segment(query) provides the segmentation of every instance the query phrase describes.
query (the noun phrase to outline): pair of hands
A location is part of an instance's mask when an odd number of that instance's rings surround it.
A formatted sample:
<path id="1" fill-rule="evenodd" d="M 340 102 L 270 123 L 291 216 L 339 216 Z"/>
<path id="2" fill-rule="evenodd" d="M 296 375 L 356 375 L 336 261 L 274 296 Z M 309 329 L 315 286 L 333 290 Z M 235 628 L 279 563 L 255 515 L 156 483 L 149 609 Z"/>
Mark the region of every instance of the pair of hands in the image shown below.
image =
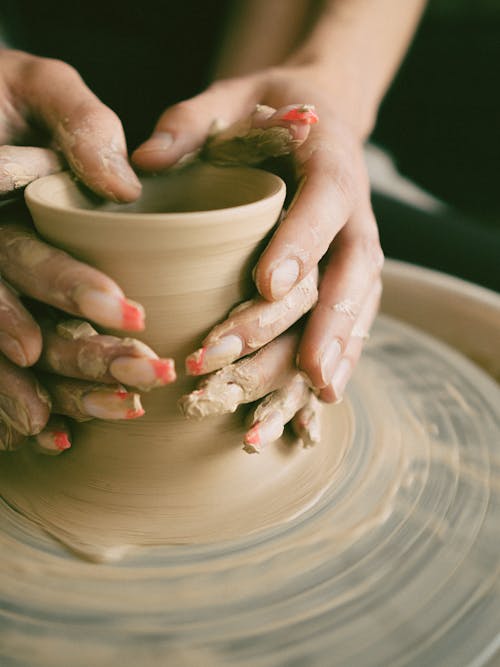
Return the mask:
<path id="1" fill-rule="evenodd" d="M 169 108 L 159 120 L 151 137 L 131 155 L 133 164 L 143 171 L 162 171 L 205 144 L 215 119 L 227 126 L 263 128 L 285 126 L 291 138 L 298 190 L 287 214 L 257 264 L 254 276 L 259 295 L 214 329 L 187 361 L 187 370 L 195 375 L 218 371 L 203 381 L 202 391 L 195 391 L 181 403 L 186 414 L 196 416 L 235 409 L 238 404 L 268 396 L 257 408 L 245 440 L 248 451 L 256 451 L 279 436 L 290 419 L 306 445 L 317 440 L 317 397 L 330 402 L 341 398 L 379 305 L 382 255 L 369 197 L 369 186 L 362 154 L 362 140 L 339 111 L 324 85 L 305 67 L 282 67 L 239 78 L 216 82 L 200 95 Z M 73 316 L 118 329 L 139 330 L 144 326 L 140 305 L 129 302 L 113 280 L 39 240 L 22 212 L 4 209 L 0 226 L 0 273 L 9 285 L 0 284 L 0 414 L 0 441 L 5 449 L 14 448 L 24 437 L 34 435 L 41 450 L 56 453 L 69 446 L 68 425 L 52 413 L 77 418 L 131 418 L 142 415 L 139 393 L 124 387 L 146 390 L 173 381 L 175 374 L 170 360 L 162 359 L 138 340 L 99 335 L 88 324 L 78 320 L 62 321 L 48 305 Z M 140 195 L 140 184 L 128 160 L 121 121 L 89 91 L 73 68 L 61 62 L 7 50 L 0 52 L 0 193 L 7 195 L 36 178 L 68 166 L 97 194 L 118 201 L 132 201 Z M 297 109 L 299 100 L 314 103 L 322 122 L 310 129 Z M 227 405 L 205 397 L 220 395 L 221 382 L 237 387 Z M 305 326 L 291 326 L 310 310 Z M 27 306 L 20 302 L 19 294 L 34 300 Z M 321 279 L 317 290 L 318 265 L 322 258 Z M 37 362 L 37 376 L 28 369 Z"/>

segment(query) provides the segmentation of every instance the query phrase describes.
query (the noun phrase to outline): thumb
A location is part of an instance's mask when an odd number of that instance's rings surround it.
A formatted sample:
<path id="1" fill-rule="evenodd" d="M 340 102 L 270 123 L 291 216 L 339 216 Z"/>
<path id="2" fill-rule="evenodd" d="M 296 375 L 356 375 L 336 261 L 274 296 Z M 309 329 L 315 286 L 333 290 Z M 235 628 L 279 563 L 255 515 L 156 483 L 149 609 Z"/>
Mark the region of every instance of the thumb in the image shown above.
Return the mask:
<path id="1" fill-rule="evenodd" d="M 215 123 L 224 127 L 249 114 L 258 102 L 259 87 L 251 76 L 246 78 L 224 80 L 216 82 L 199 95 L 170 107 L 160 117 L 150 138 L 135 150 L 132 156 L 133 163 L 138 167 L 145 170 L 162 170 L 174 164 L 182 157 L 196 150 L 202 146 Z"/>
<path id="2" fill-rule="evenodd" d="M 119 118 L 90 91 L 74 68 L 62 61 L 28 56 L 23 65 L 23 84 L 20 88 L 20 97 L 29 110 L 51 133 L 56 148 L 62 152 L 74 173 L 88 186 L 99 195 L 120 201 L 133 201 L 140 195 L 141 185 L 128 162 L 125 136 Z"/>

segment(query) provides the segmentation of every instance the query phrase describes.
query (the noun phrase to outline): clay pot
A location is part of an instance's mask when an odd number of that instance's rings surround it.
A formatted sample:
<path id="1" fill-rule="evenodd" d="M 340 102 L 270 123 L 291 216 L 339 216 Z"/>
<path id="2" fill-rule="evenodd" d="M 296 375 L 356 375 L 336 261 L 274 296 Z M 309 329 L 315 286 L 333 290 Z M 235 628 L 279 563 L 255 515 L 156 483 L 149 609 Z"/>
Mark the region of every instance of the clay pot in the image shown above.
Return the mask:
<path id="1" fill-rule="evenodd" d="M 259 170 L 244 168 L 223 169 L 199 164 L 163 176 L 144 179 L 144 193 L 139 202 L 129 205 L 103 204 L 78 186 L 66 173 L 41 179 L 30 186 L 25 194 L 38 231 L 47 240 L 114 277 L 128 296 L 145 306 L 147 329 L 140 337 L 160 355 L 175 357 L 179 378 L 175 384 L 143 396 L 146 416 L 132 422 L 92 421 L 74 425 L 72 449 L 56 459 L 36 455 L 27 448 L 9 457 L 1 492 L 8 501 L 74 549 L 94 558 L 114 558 L 131 545 L 210 541 L 233 537 L 281 522 L 308 507 L 328 484 L 340 452 L 331 447 L 318 447 L 313 456 L 286 438 L 260 455 L 251 456 L 242 451 L 245 411 L 197 422 L 184 419 L 176 405 L 180 396 L 192 390 L 196 383 L 183 372 L 185 356 L 199 346 L 203 337 L 235 304 L 254 294 L 250 272 L 279 215 L 286 190 L 280 178 Z"/>

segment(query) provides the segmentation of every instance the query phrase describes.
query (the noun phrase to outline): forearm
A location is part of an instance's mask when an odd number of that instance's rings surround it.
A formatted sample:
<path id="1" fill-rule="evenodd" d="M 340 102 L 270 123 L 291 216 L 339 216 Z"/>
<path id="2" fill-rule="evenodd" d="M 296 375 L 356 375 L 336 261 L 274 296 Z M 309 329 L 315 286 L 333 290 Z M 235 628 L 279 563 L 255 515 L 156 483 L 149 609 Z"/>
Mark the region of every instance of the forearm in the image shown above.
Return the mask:
<path id="1" fill-rule="evenodd" d="M 426 3 L 424 0 L 329 0 L 309 35 L 301 45 L 287 60 L 285 64 L 309 69 L 311 77 L 320 83 L 322 90 L 335 95 L 336 105 L 340 105 L 362 136 L 366 137 L 372 129 L 380 102 L 398 67 L 412 37 Z"/>

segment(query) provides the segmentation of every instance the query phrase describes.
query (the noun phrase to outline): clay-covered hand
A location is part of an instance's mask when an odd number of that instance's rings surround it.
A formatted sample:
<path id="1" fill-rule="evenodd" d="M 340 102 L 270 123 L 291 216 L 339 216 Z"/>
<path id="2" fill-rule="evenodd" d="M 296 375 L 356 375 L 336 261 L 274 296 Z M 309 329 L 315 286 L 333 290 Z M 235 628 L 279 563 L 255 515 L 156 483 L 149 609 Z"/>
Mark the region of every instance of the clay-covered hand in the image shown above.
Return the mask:
<path id="1" fill-rule="evenodd" d="M 63 62 L 8 49 L 0 49 L 0 197 L 9 196 L 37 178 L 59 171 L 67 166 L 98 195 L 118 201 L 133 201 L 139 196 L 142 187 L 128 161 L 125 137 L 121 123 L 115 113 L 107 107 L 88 89 L 75 69 Z"/>
<path id="2" fill-rule="evenodd" d="M 88 323 L 76 320 L 58 322 L 52 315 L 53 310 L 41 307 L 40 302 L 74 316 L 87 318 L 101 325 L 122 330 L 137 331 L 144 328 L 144 314 L 140 305 L 127 299 L 116 283 L 103 274 L 40 240 L 31 227 L 23 207 L 3 207 L 0 228 L 0 274 L 5 282 L 0 283 L 0 450 L 15 449 L 26 436 L 36 436 L 40 447 L 49 452 L 68 448 L 69 429 L 60 419 L 46 427 L 51 412 L 76 417 L 128 418 L 141 415 L 139 394 L 127 392 L 121 383 L 145 390 L 174 380 L 175 374 L 172 360 L 158 358 L 155 353 L 137 340 L 99 335 Z M 37 362 L 39 367 L 50 373 L 42 381 L 29 369 Z M 26 306 L 20 296 L 36 300 Z M 58 376 L 77 378 L 72 384 Z M 68 396 L 74 396 L 72 407 L 68 407 Z"/>
<path id="3" fill-rule="evenodd" d="M 252 412 L 249 421 L 249 429 L 244 438 L 244 449 L 250 453 L 260 452 L 265 446 L 281 437 L 286 424 L 293 420 L 297 436 L 301 438 L 305 447 L 313 444 L 319 439 L 319 405 L 303 376 L 296 369 L 294 359 L 300 334 L 295 328 L 277 337 L 254 354 L 225 367 L 202 380 L 197 389 L 180 399 L 180 407 L 188 418 L 201 419 L 209 416 L 234 412 L 239 405 L 253 402 L 266 397 Z"/>
<path id="4" fill-rule="evenodd" d="M 339 397 L 329 385 L 323 389 L 313 391 L 307 376 L 296 368 L 296 357 L 300 340 L 301 323 L 291 326 L 299 319 L 301 312 L 307 312 L 317 300 L 316 275 L 314 270 L 281 301 L 267 302 L 261 296 L 242 304 L 230 313 L 228 319 L 214 328 L 206 338 L 202 347 L 186 359 L 187 370 L 193 375 L 201 375 L 217 368 L 222 368 L 201 380 L 196 390 L 180 399 L 180 407 L 187 417 L 197 419 L 235 411 L 239 405 L 263 399 L 252 412 L 249 429 L 244 438 L 244 448 L 248 453 L 260 452 L 263 447 L 281 437 L 286 424 L 291 423 L 295 433 L 304 446 L 311 446 L 320 440 L 320 404 L 316 396 L 327 402 L 338 401 Z M 377 281 L 360 314 L 340 362 L 340 371 L 348 376 L 358 360 L 361 353 L 366 331 L 370 329 L 377 311 L 381 285 Z"/>
<path id="5" fill-rule="evenodd" d="M 78 319 L 58 320 L 54 311 L 36 307 L 38 325 L 43 339 L 42 352 L 33 370 L 19 367 L 0 354 L 0 450 L 16 450 L 27 437 L 33 436 L 32 442 L 41 453 L 59 453 L 71 446 L 70 425 L 61 416 L 83 421 L 94 418 L 117 420 L 138 418 L 144 414 L 138 392 L 127 390 L 124 385 L 144 391 L 175 381 L 173 360 L 159 358 L 147 345 L 133 338 L 120 338 L 108 335 L 99 335 L 89 323 Z"/>
<path id="6" fill-rule="evenodd" d="M 37 237 L 24 208 L 3 204 L 0 213 L 0 303 L 0 353 L 3 372 L 0 377 L 0 449 L 14 449 L 27 436 L 34 435 L 43 452 L 60 451 L 69 445 L 68 425 L 57 416 L 49 419 L 50 409 L 74 416 L 103 416 L 111 418 L 141 413 L 138 394 L 126 392 L 120 382 L 143 388 L 163 381 L 172 366 L 170 360 L 158 360 L 154 353 L 136 341 L 93 335 L 92 344 L 55 335 L 42 325 L 19 297 L 27 296 L 75 316 L 88 318 L 99 325 L 136 332 L 144 327 L 142 307 L 127 299 L 116 283 L 101 273 L 43 242 Z M 4 48 L 0 53 L 0 197 L 9 198 L 34 179 L 68 167 L 99 195 L 119 201 L 132 201 L 140 195 L 141 186 L 128 162 L 123 129 L 117 116 L 97 99 L 72 67 L 62 62 Z M 28 368 L 38 360 L 42 351 L 42 336 L 44 347 L 41 363 L 53 374 L 80 378 L 68 389 L 68 382 L 48 375 L 43 385 L 51 385 L 51 397 Z M 101 385 L 112 381 L 116 384 L 114 396 L 110 386 Z M 68 396 L 74 396 L 73 408 L 68 407 Z M 92 366 L 89 350 L 96 355 Z M 59 385 L 66 402 L 60 400 Z"/>
<path id="7" fill-rule="evenodd" d="M 258 262 L 254 272 L 255 282 L 264 302 L 273 303 L 277 312 L 287 312 L 284 305 L 301 284 L 320 266 L 319 295 L 305 325 L 297 348 L 297 364 L 319 396 L 326 401 L 339 400 L 352 373 L 378 307 L 381 289 L 380 275 L 383 261 L 376 222 L 371 208 L 369 186 L 363 155 L 366 128 L 356 124 L 355 114 L 350 115 L 349 105 L 331 91 L 330 82 L 306 66 L 290 67 L 275 68 L 240 78 L 218 81 L 200 95 L 167 109 L 160 119 L 152 136 L 131 157 L 141 169 L 162 170 L 201 148 L 201 156 L 210 156 L 210 149 L 223 147 L 221 163 L 242 148 L 241 154 L 246 160 L 251 132 L 258 129 L 262 113 L 266 114 L 265 130 L 275 124 L 287 130 L 292 150 L 296 192 L 285 216 Z M 247 343 L 267 339 L 269 328 L 261 327 L 262 318 L 258 313 L 262 301 L 255 314 L 238 323 L 238 331 L 220 343 L 220 326 L 207 336 L 202 349 L 188 359 L 191 368 L 206 372 L 226 363 L 226 353 L 237 358 L 257 348 Z M 303 307 L 287 314 L 283 321 L 288 326 L 311 307 L 308 292 L 303 291 Z M 213 135 L 214 125 L 226 128 L 219 137 Z M 300 114 L 313 110 L 315 123 Z M 221 326 L 227 334 L 235 321 L 228 327 L 227 323 Z M 284 329 L 275 326 L 275 336 Z"/>

